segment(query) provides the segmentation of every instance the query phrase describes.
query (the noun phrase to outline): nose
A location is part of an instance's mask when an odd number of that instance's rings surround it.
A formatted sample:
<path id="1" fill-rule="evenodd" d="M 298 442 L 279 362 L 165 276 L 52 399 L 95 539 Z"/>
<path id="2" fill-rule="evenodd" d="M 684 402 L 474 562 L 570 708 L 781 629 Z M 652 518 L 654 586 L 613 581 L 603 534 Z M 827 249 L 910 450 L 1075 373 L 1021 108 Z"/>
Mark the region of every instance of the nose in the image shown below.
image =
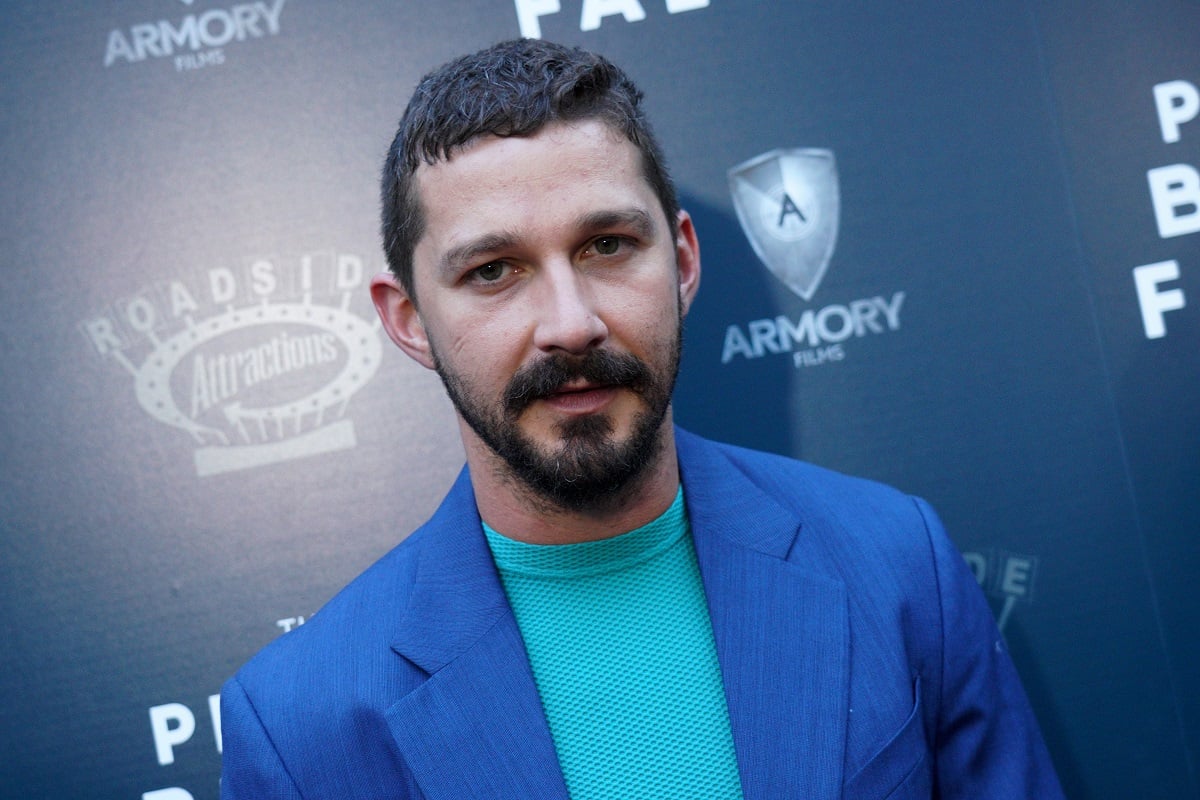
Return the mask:
<path id="1" fill-rule="evenodd" d="M 541 273 L 539 290 L 534 297 L 536 321 L 534 344 L 543 351 L 559 350 L 574 354 L 581 354 L 601 344 L 608 337 L 608 330 L 599 313 L 594 293 L 585 278 L 569 263 L 545 265 Z"/>

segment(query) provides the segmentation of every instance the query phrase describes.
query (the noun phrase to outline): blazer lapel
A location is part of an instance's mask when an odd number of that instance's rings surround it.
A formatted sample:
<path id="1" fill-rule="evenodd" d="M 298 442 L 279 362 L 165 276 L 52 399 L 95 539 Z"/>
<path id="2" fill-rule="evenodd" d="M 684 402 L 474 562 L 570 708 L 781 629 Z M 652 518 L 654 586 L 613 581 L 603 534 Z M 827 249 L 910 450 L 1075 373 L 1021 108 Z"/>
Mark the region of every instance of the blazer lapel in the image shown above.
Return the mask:
<path id="1" fill-rule="evenodd" d="M 837 579 L 786 559 L 804 523 L 746 478 L 738 466 L 710 444 L 682 432 L 676 432 L 690 522 L 708 602 L 725 689 L 744 794 L 747 800 L 784 796 L 818 799 L 841 797 L 848 702 L 849 656 L 848 604 L 844 585 Z"/>
<path id="2" fill-rule="evenodd" d="M 845 587 L 839 580 L 785 560 L 803 526 L 802 520 L 744 477 L 739 467 L 713 446 L 677 430 L 681 472 L 722 673 L 745 800 L 791 795 L 819 800 L 840 797 L 848 704 L 849 636 Z M 430 675 L 426 682 L 402 698 L 387 713 L 390 730 L 427 800 L 508 797 L 568 798 L 522 640 L 480 530 L 469 479 L 465 470 L 426 530 L 412 597 L 392 649 Z"/>
<path id="3" fill-rule="evenodd" d="M 466 469 L 427 528 L 408 611 L 392 641 L 396 652 L 430 675 L 427 681 L 398 701 L 387 713 L 389 728 L 427 800 L 509 797 L 567 798 L 567 793 L 521 636 L 497 575 L 481 529 Z"/>

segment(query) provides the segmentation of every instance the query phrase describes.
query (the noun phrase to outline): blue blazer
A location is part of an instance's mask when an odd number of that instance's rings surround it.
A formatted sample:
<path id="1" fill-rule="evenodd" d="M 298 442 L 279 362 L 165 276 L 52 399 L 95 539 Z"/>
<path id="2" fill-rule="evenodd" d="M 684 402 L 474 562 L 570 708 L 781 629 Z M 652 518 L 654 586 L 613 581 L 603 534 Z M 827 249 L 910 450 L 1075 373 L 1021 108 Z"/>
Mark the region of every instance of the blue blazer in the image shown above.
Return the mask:
<path id="1" fill-rule="evenodd" d="M 825 471 L 790 459 L 719 445 L 677 430 L 681 477 L 721 666 L 742 786 L 747 800 L 862 798 L 1060 798 L 1062 793 L 1018 678 L 975 580 L 927 505 L 885 487 Z M 424 798 L 431 800 L 568 797 L 524 647 L 480 528 L 470 480 L 465 469 L 433 518 L 335 597 L 305 625 L 278 638 L 225 685 L 222 695 L 223 769 L 221 797 L 226 800 Z"/>

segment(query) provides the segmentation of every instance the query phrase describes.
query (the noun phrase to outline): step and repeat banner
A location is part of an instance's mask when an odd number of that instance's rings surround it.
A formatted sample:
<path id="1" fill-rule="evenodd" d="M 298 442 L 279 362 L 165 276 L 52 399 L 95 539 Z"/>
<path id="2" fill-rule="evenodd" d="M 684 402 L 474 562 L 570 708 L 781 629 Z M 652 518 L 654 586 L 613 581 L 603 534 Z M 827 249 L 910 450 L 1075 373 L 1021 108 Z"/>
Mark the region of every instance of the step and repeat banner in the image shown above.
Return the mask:
<path id="1" fill-rule="evenodd" d="M 443 0 L 436 2 L 161 0 L 46 4 L 26 0 L 0 11 L 3 206 L 0 282 L 0 526 L 0 797 L 212 800 L 219 795 L 219 686 L 259 648 L 305 622 L 342 585 L 405 537 L 438 503 L 463 461 L 453 414 L 436 379 L 390 346 L 375 319 L 365 282 L 384 266 L 378 235 L 377 173 L 403 106 L 420 75 L 458 54 L 523 34 L 603 51 L 638 80 L 701 240 L 705 276 L 688 324 L 676 419 L 705 436 L 796 456 L 922 494 L 938 508 L 991 603 L 1030 694 L 1070 798 L 1200 798 L 1200 68 L 1200 4 L 1186 0 L 947 3 L 753 3 L 742 0 Z"/>

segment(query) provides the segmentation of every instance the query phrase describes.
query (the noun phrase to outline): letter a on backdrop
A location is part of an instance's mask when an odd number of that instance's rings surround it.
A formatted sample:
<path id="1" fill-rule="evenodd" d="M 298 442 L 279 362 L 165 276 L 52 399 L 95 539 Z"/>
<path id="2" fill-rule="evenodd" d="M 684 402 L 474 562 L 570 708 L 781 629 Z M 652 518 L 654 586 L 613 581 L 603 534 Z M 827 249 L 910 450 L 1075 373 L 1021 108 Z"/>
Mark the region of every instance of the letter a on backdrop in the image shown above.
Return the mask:
<path id="1" fill-rule="evenodd" d="M 777 149 L 749 160 L 729 170 L 729 181 L 734 205 L 739 221 L 755 252 L 772 273 L 805 300 L 811 300 L 829 264 L 837 239 L 840 199 L 835 160 L 832 152 L 824 149 Z"/>

